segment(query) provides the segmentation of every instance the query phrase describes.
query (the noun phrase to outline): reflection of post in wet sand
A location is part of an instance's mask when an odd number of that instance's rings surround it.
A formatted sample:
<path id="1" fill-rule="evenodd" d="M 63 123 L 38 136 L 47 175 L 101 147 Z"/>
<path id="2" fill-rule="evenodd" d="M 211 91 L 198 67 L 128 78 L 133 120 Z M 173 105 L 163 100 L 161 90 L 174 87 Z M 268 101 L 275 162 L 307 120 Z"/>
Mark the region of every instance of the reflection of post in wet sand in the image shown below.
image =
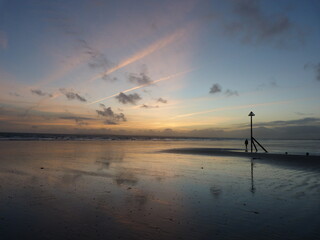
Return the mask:
<path id="1" fill-rule="evenodd" d="M 253 163 L 254 158 L 251 158 L 251 187 L 250 191 L 253 193 L 255 193 L 256 190 L 254 186 L 254 182 L 253 171 L 254 161 Z"/>

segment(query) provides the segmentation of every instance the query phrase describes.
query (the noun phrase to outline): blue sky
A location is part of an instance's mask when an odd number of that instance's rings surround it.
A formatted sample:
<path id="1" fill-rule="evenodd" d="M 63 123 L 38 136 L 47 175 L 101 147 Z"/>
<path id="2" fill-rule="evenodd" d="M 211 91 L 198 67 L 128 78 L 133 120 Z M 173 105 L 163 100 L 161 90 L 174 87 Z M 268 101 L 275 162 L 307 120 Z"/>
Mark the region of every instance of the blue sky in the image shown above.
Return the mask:
<path id="1" fill-rule="evenodd" d="M 175 135 L 218 137 L 244 137 L 248 132 L 248 112 L 255 111 L 256 133 L 262 137 L 293 138 L 319 138 L 320 128 L 320 44 L 320 2 L 315 0 L 299 1 L 230 0 L 144 1 L 113 1 L 91 0 L 67 1 L 31 1 L 0 0 L 0 80 L 1 84 L 0 111 L 0 131 L 34 132 Z"/>

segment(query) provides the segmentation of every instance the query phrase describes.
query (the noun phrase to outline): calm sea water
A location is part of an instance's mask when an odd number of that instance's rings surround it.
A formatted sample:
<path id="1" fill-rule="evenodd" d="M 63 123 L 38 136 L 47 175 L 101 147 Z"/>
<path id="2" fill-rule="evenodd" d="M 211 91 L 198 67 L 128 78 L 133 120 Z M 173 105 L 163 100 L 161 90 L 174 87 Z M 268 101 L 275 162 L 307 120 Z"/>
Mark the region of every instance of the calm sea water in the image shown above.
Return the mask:
<path id="1" fill-rule="evenodd" d="M 115 136 L 93 135 L 81 135 L 59 134 L 49 134 L 27 133 L 0 133 L 0 143 L 3 141 L 123 141 L 132 140 L 145 141 L 176 142 L 175 145 L 189 146 L 190 143 L 192 146 L 209 147 L 234 148 L 243 150 L 245 148 L 244 141 L 246 139 L 234 139 L 212 138 L 186 138 L 164 137 L 154 137 L 132 136 Z M 316 140 L 271 140 L 263 139 L 258 141 L 271 153 L 283 153 L 305 155 L 307 152 L 312 155 L 320 155 L 320 139 Z M 258 145 L 257 146 L 259 151 L 263 151 Z M 250 149 L 250 141 L 248 146 Z"/>
<path id="2" fill-rule="evenodd" d="M 291 166 L 290 163 L 276 165 L 260 159 L 252 159 L 241 157 L 222 157 L 164 153 L 160 150 L 173 148 L 206 147 L 243 148 L 243 140 L 189 141 L 138 141 L 98 141 L 0 141 L 1 160 L 0 177 L 0 239 L 189 239 L 320 239 L 320 166 Z M 260 141 L 268 150 L 272 149 L 276 152 L 305 152 L 318 153 L 317 141 Z"/>

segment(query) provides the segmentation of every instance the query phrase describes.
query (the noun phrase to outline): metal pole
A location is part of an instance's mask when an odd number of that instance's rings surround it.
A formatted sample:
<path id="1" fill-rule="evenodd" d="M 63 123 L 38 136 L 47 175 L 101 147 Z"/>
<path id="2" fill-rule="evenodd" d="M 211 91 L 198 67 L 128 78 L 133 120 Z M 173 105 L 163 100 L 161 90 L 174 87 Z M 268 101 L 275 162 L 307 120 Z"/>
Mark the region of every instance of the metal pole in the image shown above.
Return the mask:
<path id="1" fill-rule="evenodd" d="M 253 134 L 252 121 L 252 117 L 256 115 L 251 111 L 248 116 L 250 116 L 250 121 L 251 125 L 250 123 L 251 127 L 250 125 L 251 129 L 251 153 L 252 153 L 254 141 L 253 143 Z"/>
<path id="2" fill-rule="evenodd" d="M 251 122 L 251 152 L 252 154 L 253 146 L 253 139 L 252 134 L 253 136 L 252 131 L 252 116 L 250 116 Z"/>

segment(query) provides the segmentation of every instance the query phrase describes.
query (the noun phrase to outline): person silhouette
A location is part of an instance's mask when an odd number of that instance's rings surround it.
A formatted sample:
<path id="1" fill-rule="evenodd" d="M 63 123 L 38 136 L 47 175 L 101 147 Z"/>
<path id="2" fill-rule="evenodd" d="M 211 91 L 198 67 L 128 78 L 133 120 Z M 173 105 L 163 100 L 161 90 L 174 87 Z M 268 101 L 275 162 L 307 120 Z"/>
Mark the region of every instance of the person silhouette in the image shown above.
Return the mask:
<path id="1" fill-rule="evenodd" d="M 245 149 L 246 147 L 245 152 L 249 151 L 248 150 L 248 147 L 247 149 L 248 144 L 248 140 L 246 138 L 245 143 Z"/>

